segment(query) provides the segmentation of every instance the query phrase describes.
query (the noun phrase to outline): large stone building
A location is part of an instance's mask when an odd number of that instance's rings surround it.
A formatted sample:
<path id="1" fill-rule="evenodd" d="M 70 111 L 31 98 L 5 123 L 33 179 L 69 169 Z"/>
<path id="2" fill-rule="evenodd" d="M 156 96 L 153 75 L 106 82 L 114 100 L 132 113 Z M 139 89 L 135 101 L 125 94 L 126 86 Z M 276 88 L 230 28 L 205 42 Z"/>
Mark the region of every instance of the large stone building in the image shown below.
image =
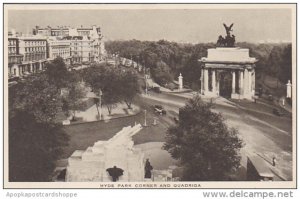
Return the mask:
<path id="1" fill-rule="evenodd" d="M 16 56 L 18 62 L 15 64 L 9 64 L 9 74 L 13 76 L 22 76 L 27 74 L 36 72 L 40 70 L 44 69 L 45 63 L 46 61 L 47 63 L 47 40 L 43 38 L 37 37 L 17 37 L 16 39 L 10 38 L 9 37 L 9 41 L 15 41 L 17 44 L 17 50 L 14 52 L 17 52 Z"/>
<path id="2" fill-rule="evenodd" d="M 105 56 L 104 42 L 100 27 L 95 26 L 74 28 L 68 27 L 61 27 L 53 28 L 49 26 L 45 28 L 36 27 L 33 31 L 33 35 L 29 36 L 24 35 L 20 37 L 16 33 L 15 31 L 10 31 L 8 37 L 8 57 L 9 77 L 22 76 L 39 71 L 44 69 L 46 62 L 50 61 L 58 57 L 62 57 L 67 65 L 70 64 L 77 63 L 81 64 L 84 63 L 99 62 L 103 60 Z"/>
<path id="3" fill-rule="evenodd" d="M 51 27 L 41 28 L 37 26 L 35 30 L 34 29 L 34 34 L 42 36 L 55 36 L 63 40 L 68 40 L 70 43 L 70 53 L 72 58 L 72 62 L 76 63 L 89 62 L 98 62 L 102 60 L 105 55 L 104 43 L 103 38 L 100 27 L 94 25 L 91 27 L 79 27 L 75 28 L 69 27 L 59 27 L 53 28 Z"/>
<path id="4" fill-rule="evenodd" d="M 18 65 L 22 63 L 23 59 L 23 54 L 22 56 L 19 52 L 19 42 L 18 38 L 14 37 L 9 37 L 8 40 L 8 59 L 9 75 L 12 76 L 18 76 L 19 74 L 19 72 Z"/>
<path id="5" fill-rule="evenodd" d="M 97 48 L 97 44 L 95 41 L 91 41 L 87 36 L 78 36 L 76 37 L 72 37 L 71 41 L 70 39 L 71 47 L 71 54 L 73 62 L 74 63 L 83 63 L 88 62 L 99 61 L 99 45 L 100 47 L 99 43 Z"/>
<path id="6" fill-rule="evenodd" d="M 202 69 L 201 70 L 201 93 L 204 95 L 214 97 L 221 96 L 238 99 L 253 99 L 255 92 L 255 64 L 257 60 L 255 58 L 249 57 L 249 49 L 245 49 L 236 47 L 218 47 L 216 48 L 208 49 L 208 55 L 200 60 Z"/>
<path id="7" fill-rule="evenodd" d="M 48 54 L 47 56 L 49 60 L 52 60 L 58 57 L 62 57 L 67 65 L 71 63 L 71 54 L 70 41 L 64 40 L 59 40 L 52 38 L 51 38 L 47 40 L 48 44 L 47 49 L 48 47 Z"/>

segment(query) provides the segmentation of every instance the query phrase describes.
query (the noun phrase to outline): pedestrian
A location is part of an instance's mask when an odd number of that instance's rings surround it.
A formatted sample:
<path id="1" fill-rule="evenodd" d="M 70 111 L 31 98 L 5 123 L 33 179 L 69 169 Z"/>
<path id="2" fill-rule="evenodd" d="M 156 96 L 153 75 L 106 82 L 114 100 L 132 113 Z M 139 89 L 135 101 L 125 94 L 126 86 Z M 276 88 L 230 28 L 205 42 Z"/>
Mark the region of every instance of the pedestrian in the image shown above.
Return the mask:
<path id="1" fill-rule="evenodd" d="M 153 169 L 153 168 L 150 163 L 149 159 L 146 159 L 145 168 L 145 178 L 151 178 L 152 174 L 151 172 Z"/>

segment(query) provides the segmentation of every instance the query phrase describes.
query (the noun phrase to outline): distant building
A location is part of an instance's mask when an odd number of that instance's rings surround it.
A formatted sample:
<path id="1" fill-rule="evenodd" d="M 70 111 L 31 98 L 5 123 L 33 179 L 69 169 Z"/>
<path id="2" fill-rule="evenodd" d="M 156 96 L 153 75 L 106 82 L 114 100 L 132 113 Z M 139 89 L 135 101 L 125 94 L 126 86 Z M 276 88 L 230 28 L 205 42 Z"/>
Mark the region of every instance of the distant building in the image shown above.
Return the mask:
<path id="1" fill-rule="evenodd" d="M 105 51 L 103 38 L 100 27 L 95 26 L 89 27 L 80 27 L 76 28 L 66 27 L 59 27 L 53 28 L 51 27 L 41 28 L 37 26 L 33 33 L 39 36 L 54 36 L 58 37 L 63 40 L 67 40 L 70 41 L 70 51 L 72 59 L 71 61 L 74 63 L 93 62 L 97 62 L 102 61 L 105 55 Z"/>
<path id="2" fill-rule="evenodd" d="M 23 54 L 22 56 L 19 52 L 19 41 L 18 39 L 14 37 L 10 37 L 9 39 L 8 37 L 8 59 L 9 75 L 12 76 L 19 76 L 19 74 L 18 65 L 22 63 L 23 59 Z"/>
<path id="3" fill-rule="evenodd" d="M 104 44 L 103 38 L 100 27 L 95 26 L 89 27 L 83 27 L 73 28 L 64 26 L 54 28 L 49 26 L 44 28 L 37 26 L 33 30 L 33 35 L 27 36 L 17 33 L 13 30 L 8 33 L 8 64 L 10 77 L 17 76 L 17 77 L 43 70 L 46 62 L 51 61 L 58 57 L 63 58 L 66 64 L 74 64 L 72 63 L 87 64 L 93 62 L 98 62 L 103 61 L 106 54 Z"/>
<path id="4" fill-rule="evenodd" d="M 12 44 L 16 43 L 15 49 L 16 54 L 15 55 L 11 54 L 9 57 L 9 60 L 15 60 L 13 65 L 10 61 L 9 67 L 9 71 L 11 76 L 21 76 L 25 75 L 29 73 L 33 73 L 44 69 L 45 63 L 47 60 L 47 40 L 42 38 L 32 37 L 19 37 L 17 38 L 9 38 L 9 40 Z M 10 46 L 9 49 L 10 50 L 14 49 L 14 46 Z"/>
<path id="5" fill-rule="evenodd" d="M 20 54 L 23 54 L 23 61 L 20 68 L 22 69 L 22 73 L 26 72 L 33 73 L 44 69 L 45 63 L 46 61 L 47 63 L 47 41 L 45 38 L 31 37 L 20 37 L 19 40 L 19 50 Z"/>
<path id="6" fill-rule="evenodd" d="M 71 63 L 71 56 L 70 41 L 64 40 L 48 39 L 48 45 L 47 58 L 50 60 L 52 60 L 58 57 L 62 57 L 67 65 Z"/>

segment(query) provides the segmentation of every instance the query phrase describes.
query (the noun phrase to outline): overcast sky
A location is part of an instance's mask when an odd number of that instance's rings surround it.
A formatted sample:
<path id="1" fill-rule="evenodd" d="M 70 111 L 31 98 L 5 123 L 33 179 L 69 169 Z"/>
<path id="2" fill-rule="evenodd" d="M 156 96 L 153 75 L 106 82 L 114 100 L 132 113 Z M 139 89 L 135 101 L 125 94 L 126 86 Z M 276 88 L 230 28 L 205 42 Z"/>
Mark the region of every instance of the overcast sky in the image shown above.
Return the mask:
<path id="1" fill-rule="evenodd" d="M 164 39 L 171 41 L 196 43 L 201 42 L 208 42 L 215 41 L 220 34 L 225 35 L 225 31 L 222 24 L 224 22 L 228 24 L 234 23 L 233 32 L 237 41 L 257 42 L 262 41 L 291 41 L 291 15 L 290 10 L 286 9 L 232 9 L 191 10 L 189 9 L 181 10 L 102 10 L 97 10 L 34 10 L 10 10 L 8 13 L 8 23 L 9 29 L 13 28 L 24 33 L 28 32 L 37 25 L 42 26 L 81 26 L 100 25 L 105 38 L 110 40 L 121 39 L 155 40 Z"/>

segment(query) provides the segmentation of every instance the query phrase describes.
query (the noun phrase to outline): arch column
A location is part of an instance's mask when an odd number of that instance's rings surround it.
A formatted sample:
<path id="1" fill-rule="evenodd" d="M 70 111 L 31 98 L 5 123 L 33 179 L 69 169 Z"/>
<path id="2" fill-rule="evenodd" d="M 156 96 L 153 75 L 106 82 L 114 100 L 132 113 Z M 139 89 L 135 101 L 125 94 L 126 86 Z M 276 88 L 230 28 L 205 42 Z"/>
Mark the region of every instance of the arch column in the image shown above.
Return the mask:
<path id="1" fill-rule="evenodd" d="M 207 92 L 208 92 L 208 70 L 206 69 L 204 69 L 204 91 Z"/>
<path id="2" fill-rule="evenodd" d="M 215 95 L 216 93 L 216 75 L 215 70 L 212 70 L 212 91 Z"/>
<path id="3" fill-rule="evenodd" d="M 244 89 L 243 91 L 244 84 L 243 86 L 244 78 L 244 71 L 240 71 L 239 80 L 239 84 L 240 90 L 239 88 L 240 95 L 243 95 Z"/>
<path id="4" fill-rule="evenodd" d="M 252 72 L 250 71 L 248 71 L 248 77 L 249 75 L 248 79 L 248 83 L 249 85 L 248 84 L 249 92 L 250 94 L 252 91 Z"/>
<path id="5" fill-rule="evenodd" d="M 232 94 L 235 94 L 236 92 L 236 79 L 235 76 L 236 78 L 235 72 L 236 71 L 232 71 Z"/>

